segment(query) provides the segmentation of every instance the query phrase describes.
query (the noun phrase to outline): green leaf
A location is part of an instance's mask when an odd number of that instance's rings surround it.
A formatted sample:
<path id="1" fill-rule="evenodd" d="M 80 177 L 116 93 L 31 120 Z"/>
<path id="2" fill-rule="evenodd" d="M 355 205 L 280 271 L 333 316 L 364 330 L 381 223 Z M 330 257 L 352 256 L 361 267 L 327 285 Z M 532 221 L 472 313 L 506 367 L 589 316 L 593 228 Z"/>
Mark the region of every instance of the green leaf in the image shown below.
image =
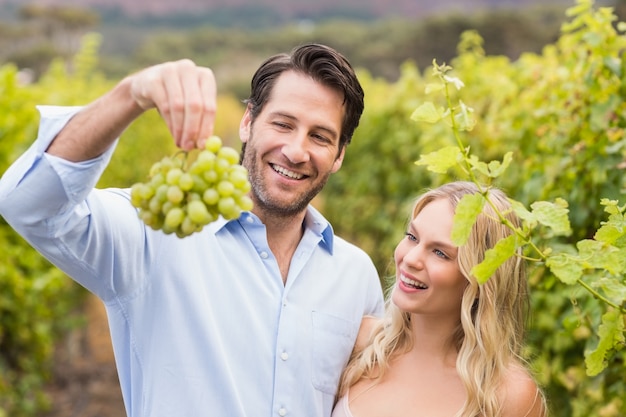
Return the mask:
<path id="1" fill-rule="evenodd" d="M 581 259 L 583 268 L 590 268 L 603 269 L 612 274 L 618 274 L 622 272 L 623 264 L 623 251 L 621 251 L 617 248 L 604 243 L 589 239 L 585 239 L 577 243 L 577 247 L 579 251 L 579 258 Z"/>
<path id="2" fill-rule="evenodd" d="M 596 284 L 597 287 L 601 288 L 605 295 L 611 299 L 616 305 L 623 305 L 626 301 L 626 286 L 618 278 L 612 277 L 603 277 L 598 280 Z"/>
<path id="3" fill-rule="evenodd" d="M 468 160 L 469 163 L 472 169 L 486 176 L 489 176 L 489 169 L 488 164 L 482 161 L 475 155 L 471 155 Z"/>
<path id="4" fill-rule="evenodd" d="M 550 271 L 562 282 L 569 285 L 576 284 L 577 280 L 582 276 L 583 269 L 576 259 L 569 255 L 560 253 L 547 257 L 546 264 L 550 269 Z"/>
<path id="5" fill-rule="evenodd" d="M 447 84 L 452 84 L 458 90 L 462 89 L 465 86 L 462 80 L 461 80 L 457 77 L 447 76 L 449 75 L 445 75 L 444 74 L 443 79 Z"/>
<path id="6" fill-rule="evenodd" d="M 609 217 L 608 221 L 602 223 L 601 227 L 596 232 L 594 236 L 595 240 L 603 242 L 620 247 L 623 247 L 626 243 L 626 219 L 623 212 L 624 208 L 620 208 L 617 201 L 615 200 L 602 199 L 601 204 L 605 206 L 605 212 L 609 213 Z"/>
<path id="7" fill-rule="evenodd" d="M 595 350 L 585 352 L 586 375 L 593 376 L 597 375 L 605 369 L 608 364 L 607 360 L 609 353 L 625 343 L 624 332 L 624 318 L 619 310 L 613 309 L 605 313 L 602 317 L 602 322 L 599 328 L 598 334 L 599 338 L 598 344 Z"/>
<path id="8" fill-rule="evenodd" d="M 421 105 L 414 111 L 410 117 L 413 120 L 419 122 L 435 123 L 441 120 L 443 112 L 443 109 L 438 110 L 432 102 L 426 102 Z"/>
<path id="9" fill-rule="evenodd" d="M 620 226 L 614 223 L 610 222 L 606 222 L 595 232 L 594 238 L 598 241 L 604 242 L 610 244 L 612 244 L 625 237 L 626 235 L 626 228 Z"/>
<path id="10" fill-rule="evenodd" d="M 416 165 L 421 166 L 426 165 L 428 170 L 437 173 L 446 173 L 448 169 L 454 166 L 458 163 L 458 159 L 461 152 L 459 148 L 454 146 L 448 146 L 450 147 L 445 147 L 439 150 L 425 155 L 421 155 L 419 160 L 415 162 Z"/>
<path id="11" fill-rule="evenodd" d="M 486 201 L 483 195 L 477 193 L 475 194 L 467 194 L 463 196 L 457 205 L 455 212 L 453 226 L 451 234 L 451 238 L 454 244 L 458 246 L 464 245 L 467 241 L 477 217 L 481 212 Z"/>
<path id="12" fill-rule="evenodd" d="M 507 152 L 504 156 L 503 161 L 494 160 L 488 163 L 488 164 L 484 162 L 479 160 L 477 156 L 473 155 L 470 156 L 468 161 L 470 165 L 473 169 L 490 178 L 496 178 L 503 174 L 506 170 L 512 161 L 513 152 Z"/>
<path id="13" fill-rule="evenodd" d="M 536 216 L 524 206 L 521 202 L 514 200 L 510 200 L 511 202 L 512 208 L 516 215 L 522 220 L 529 223 L 530 227 L 534 227 L 537 222 Z"/>
<path id="14" fill-rule="evenodd" d="M 466 106 L 462 101 L 459 101 L 460 108 L 459 112 L 455 116 L 455 120 L 457 127 L 459 131 L 470 131 L 475 127 L 476 121 L 472 115 L 474 111 L 471 107 Z"/>
<path id="15" fill-rule="evenodd" d="M 514 256 L 517 245 L 516 235 L 513 234 L 503 239 L 499 240 L 493 248 L 486 251 L 484 260 L 480 263 L 472 268 L 471 273 L 477 280 L 479 284 L 485 283 L 496 271 L 499 266 L 512 256 Z"/>
<path id="16" fill-rule="evenodd" d="M 437 92 L 443 90 L 445 86 L 441 83 L 428 83 L 425 88 L 425 93 L 428 94 L 435 92 Z"/>
<path id="17" fill-rule="evenodd" d="M 490 162 L 488 166 L 489 170 L 489 176 L 492 178 L 496 178 L 503 174 L 506 170 L 512 161 L 513 157 L 513 152 L 507 152 L 504 156 L 502 162 L 495 160 Z"/>
<path id="18" fill-rule="evenodd" d="M 554 203 L 543 201 L 534 202 L 531 205 L 532 212 L 539 223 L 552 229 L 555 235 L 569 236 L 571 233 L 571 229 L 568 214 L 567 202 L 558 197 Z"/>

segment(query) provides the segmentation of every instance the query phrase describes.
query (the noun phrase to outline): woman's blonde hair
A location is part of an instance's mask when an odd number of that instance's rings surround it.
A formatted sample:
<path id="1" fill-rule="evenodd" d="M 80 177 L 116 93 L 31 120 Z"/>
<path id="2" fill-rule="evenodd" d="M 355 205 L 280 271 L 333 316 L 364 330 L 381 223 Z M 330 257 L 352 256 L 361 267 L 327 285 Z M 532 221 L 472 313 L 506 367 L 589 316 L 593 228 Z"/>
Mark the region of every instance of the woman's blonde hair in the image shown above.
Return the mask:
<path id="1" fill-rule="evenodd" d="M 512 234 L 512 230 L 500 222 L 491 206 L 486 203 L 482 212 L 477 218 L 466 244 L 458 249 L 458 263 L 461 272 L 469 282 L 464 291 L 459 325 L 451 340 L 458 353 L 456 365 L 457 371 L 466 389 L 467 398 L 463 408 L 457 413 L 457 417 L 500 416 L 501 405 L 497 394 L 506 369 L 523 362 L 520 353 L 522 346 L 529 303 L 527 284 L 521 250 L 501 265 L 485 284 L 480 285 L 470 273 L 471 269 L 484 259 L 486 251 L 491 248 L 500 240 Z M 361 351 L 355 351 L 342 377 L 339 396 L 344 395 L 347 389 L 362 378 L 376 380 L 382 377 L 390 361 L 395 355 L 408 351 L 414 342 L 419 343 L 419 335 L 411 335 L 410 314 L 400 311 L 388 298 L 385 317 L 374 327 L 369 345 Z M 457 181 L 443 185 L 424 194 L 414 204 L 410 221 L 430 202 L 441 199 L 447 199 L 455 210 L 463 195 L 479 193 L 479 189 L 474 183 Z M 498 189 L 489 188 L 488 199 L 515 227 L 520 225 L 519 219 L 511 209 L 511 205 L 506 195 Z"/>

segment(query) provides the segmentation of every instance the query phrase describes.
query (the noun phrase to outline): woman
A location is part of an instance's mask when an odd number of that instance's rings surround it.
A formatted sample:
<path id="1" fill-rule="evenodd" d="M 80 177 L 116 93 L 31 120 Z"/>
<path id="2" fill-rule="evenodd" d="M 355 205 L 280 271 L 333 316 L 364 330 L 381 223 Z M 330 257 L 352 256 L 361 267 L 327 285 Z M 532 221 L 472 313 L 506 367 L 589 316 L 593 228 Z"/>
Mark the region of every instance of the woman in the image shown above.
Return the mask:
<path id="1" fill-rule="evenodd" d="M 405 416 L 420 417 L 542 417 L 546 415 L 545 399 L 520 357 L 525 323 L 524 318 L 528 308 L 528 293 L 521 253 L 505 262 L 487 282 L 481 285 L 470 274 L 471 268 L 483 260 L 485 251 L 513 232 L 497 219 L 490 205 L 486 203 L 474 226 L 468 242 L 457 248 L 450 239 L 455 208 L 464 195 L 479 192 L 475 184 L 467 182 L 453 182 L 427 192 L 415 204 L 406 235 L 398 244 L 395 251 L 396 278 L 383 319 L 364 318 L 353 354 L 342 378 L 333 417 Z M 516 226 L 520 221 L 511 210 L 507 197 L 500 190 L 490 189 L 488 198 Z"/>

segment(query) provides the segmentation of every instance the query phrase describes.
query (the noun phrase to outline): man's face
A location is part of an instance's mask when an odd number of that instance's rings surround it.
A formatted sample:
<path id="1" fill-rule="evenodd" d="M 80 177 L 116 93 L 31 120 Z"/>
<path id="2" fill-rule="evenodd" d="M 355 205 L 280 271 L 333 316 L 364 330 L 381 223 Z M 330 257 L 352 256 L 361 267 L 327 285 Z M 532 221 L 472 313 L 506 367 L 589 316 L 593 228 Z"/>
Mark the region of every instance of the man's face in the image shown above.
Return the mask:
<path id="1" fill-rule="evenodd" d="M 325 185 L 330 175 L 341 167 L 345 149 L 339 150 L 339 143 L 344 112 L 343 95 L 339 92 L 323 85 L 304 75 L 290 71 L 284 73 L 277 79 L 268 101 L 252 124 L 250 113 L 247 109 L 240 124 L 240 136 L 246 147 L 243 157 L 243 165 L 249 170 L 252 187 L 251 196 L 255 205 L 254 212 L 258 215 L 267 214 L 289 216 L 300 213 Z"/>

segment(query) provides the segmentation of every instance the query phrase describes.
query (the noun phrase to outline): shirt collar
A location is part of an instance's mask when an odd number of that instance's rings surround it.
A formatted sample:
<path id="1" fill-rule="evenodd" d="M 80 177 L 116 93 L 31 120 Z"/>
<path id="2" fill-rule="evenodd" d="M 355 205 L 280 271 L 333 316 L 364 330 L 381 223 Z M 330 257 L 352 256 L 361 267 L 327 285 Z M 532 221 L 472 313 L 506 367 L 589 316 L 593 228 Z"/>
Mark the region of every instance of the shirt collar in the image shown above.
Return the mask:
<path id="1" fill-rule="evenodd" d="M 332 255 L 333 251 L 334 233 L 331 225 L 317 209 L 310 205 L 309 204 L 304 222 L 306 228 L 321 236 L 320 244 Z"/>
<path id="2" fill-rule="evenodd" d="M 321 236 L 320 245 L 328 251 L 332 255 L 333 251 L 334 233 L 331 225 L 325 217 L 316 209 L 312 205 L 308 205 L 304 221 L 305 228 L 319 236 Z M 228 221 L 219 216 L 219 219 L 214 222 L 214 231 L 216 233 L 228 224 L 237 221 L 237 219 Z M 244 220 L 248 217 L 252 217 L 256 220 L 259 220 L 257 216 L 250 212 L 245 211 L 238 220 Z"/>

